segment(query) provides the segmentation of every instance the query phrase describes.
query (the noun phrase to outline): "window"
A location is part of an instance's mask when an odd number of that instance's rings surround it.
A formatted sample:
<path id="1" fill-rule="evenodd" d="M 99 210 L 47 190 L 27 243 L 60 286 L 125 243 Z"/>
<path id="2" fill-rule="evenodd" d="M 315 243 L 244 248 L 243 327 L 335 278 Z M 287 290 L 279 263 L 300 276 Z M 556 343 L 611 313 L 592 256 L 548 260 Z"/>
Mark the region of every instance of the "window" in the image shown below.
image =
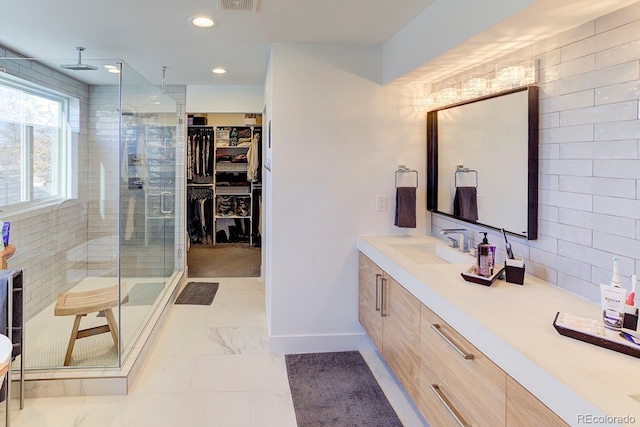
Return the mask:
<path id="1" fill-rule="evenodd" d="M 68 174 L 66 163 L 66 156 L 68 152 L 68 127 L 66 121 L 68 102 L 65 98 L 50 92 L 43 88 L 25 82 L 0 78 L 0 209 L 25 209 L 66 197 Z"/>

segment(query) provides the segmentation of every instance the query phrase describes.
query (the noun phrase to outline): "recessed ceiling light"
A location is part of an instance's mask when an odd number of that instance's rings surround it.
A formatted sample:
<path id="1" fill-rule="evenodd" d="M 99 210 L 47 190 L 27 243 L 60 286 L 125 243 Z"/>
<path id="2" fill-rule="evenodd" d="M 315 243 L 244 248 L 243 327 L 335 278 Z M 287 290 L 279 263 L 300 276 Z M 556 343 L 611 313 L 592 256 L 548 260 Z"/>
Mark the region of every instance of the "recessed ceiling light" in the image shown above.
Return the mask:
<path id="1" fill-rule="evenodd" d="M 222 74 L 226 73 L 226 70 L 223 68 L 217 67 L 211 70 L 215 74 Z"/>
<path id="2" fill-rule="evenodd" d="M 216 22 L 211 18 L 204 16 L 199 16 L 191 18 L 191 23 L 197 27 L 206 28 L 216 25 Z"/>
<path id="3" fill-rule="evenodd" d="M 110 73 L 119 74 L 120 72 L 120 68 L 119 66 L 111 65 L 104 65 L 104 68 Z"/>

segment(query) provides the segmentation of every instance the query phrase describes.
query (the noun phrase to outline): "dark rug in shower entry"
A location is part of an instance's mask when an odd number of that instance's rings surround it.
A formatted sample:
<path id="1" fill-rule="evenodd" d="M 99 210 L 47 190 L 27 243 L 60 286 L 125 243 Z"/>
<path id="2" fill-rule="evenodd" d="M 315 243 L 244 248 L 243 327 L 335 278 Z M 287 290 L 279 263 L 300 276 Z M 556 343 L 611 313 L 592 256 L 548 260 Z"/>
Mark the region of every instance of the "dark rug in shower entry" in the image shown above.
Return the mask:
<path id="1" fill-rule="evenodd" d="M 285 356 L 287 371 L 298 427 L 339 426 L 394 426 L 403 427 L 401 423 L 366 363 L 359 352 L 331 352 L 329 353 L 291 354 Z"/>
<path id="2" fill-rule="evenodd" d="M 220 283 L 208 282 L 188 282 L 177 298 L 175 304 L 207 305 L 212 303 L 218 289 Z"/>

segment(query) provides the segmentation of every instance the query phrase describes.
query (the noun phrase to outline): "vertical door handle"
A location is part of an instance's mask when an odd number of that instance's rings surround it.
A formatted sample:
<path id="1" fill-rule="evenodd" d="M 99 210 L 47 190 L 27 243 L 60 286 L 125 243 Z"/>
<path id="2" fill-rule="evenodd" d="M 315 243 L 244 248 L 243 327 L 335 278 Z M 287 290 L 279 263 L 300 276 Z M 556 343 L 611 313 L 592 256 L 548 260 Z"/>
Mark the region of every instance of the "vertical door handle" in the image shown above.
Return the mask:
<path id="1" fill-rule="evenodd" d="M 386 317 L 387 313 L 385 312 L 386 300 L 386 285 L 387 279 L 383 277 L 381 279 L 382 283 L 381 290 L 381 307 L 380 314 L 381 312 L 381 317 Z"/>
<path id="2" fill-rule="evenodd" d="M 381 274 L 375 274 L 375 307 L 376 311 L 380 311 L 381 310 L 380 306 L 380 302 L 379 295 L 380 287 L 379 283 L 381 278 Z"/>
<path id="3" fill-rule="evenodd" d="M 173 212 L 173 208 L 172 197 L 173 193 L 168 191 L 163 191 L 160 195 L 160 209 L 163 214 L 169 214 Z M 167 199 L 171 202 L 167 206 Z"/>

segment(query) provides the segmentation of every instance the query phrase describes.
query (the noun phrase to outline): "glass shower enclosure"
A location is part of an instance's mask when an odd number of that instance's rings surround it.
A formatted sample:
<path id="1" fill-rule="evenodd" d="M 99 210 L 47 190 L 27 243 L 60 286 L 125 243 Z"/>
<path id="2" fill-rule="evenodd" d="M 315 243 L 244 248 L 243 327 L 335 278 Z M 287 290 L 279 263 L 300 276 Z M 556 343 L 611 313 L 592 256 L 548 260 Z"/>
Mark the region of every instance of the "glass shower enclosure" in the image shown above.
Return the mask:
<path id="1" fill-rule="evenodd" d="M 0 159 L 0 219 L 11 222 L 11 241 L 18 248 L 8 264 L 11 270 L 24 269 L 26 280 L 24 317 L 26 322 L 23 361 L 27 370 L 121 367 L 130 352 L 139 346 L 141 334 L 175 288 L 183 272 L 184 240 L 179 233 L 177 207 L 184 196 L 178 177 L 183 174 L 184 129 L 179 119 L 180 105 L 122 61 L 88 61 L 96 70 L 62 70 L 34 59 L 1 57 L 0 62 L 0 90 L 9 87 L 11 92 L 0 92 L 0 151 L 13 154 L 27 165 L 18 168 Z M 59 100 L 59 119 L 43 124 L 37 122 L 30 96 Z M 16 95 L 10 107 L 2 93 Z M 44 155 L 36 150 L 38 146 L 50 147 Z M 23 183 L 45 182 L 29 188 Z M 6 129 L 23 129 L 22 133 L 10 132 Z M 39 137 L 38 125 L 46 131 Z M 15 105 L 20 105 L 21 111 L 17 115 Z M 30 149 L 36 156 L 26 156 Z M 42 173 L 54 179 L 41 178 Z"/>

